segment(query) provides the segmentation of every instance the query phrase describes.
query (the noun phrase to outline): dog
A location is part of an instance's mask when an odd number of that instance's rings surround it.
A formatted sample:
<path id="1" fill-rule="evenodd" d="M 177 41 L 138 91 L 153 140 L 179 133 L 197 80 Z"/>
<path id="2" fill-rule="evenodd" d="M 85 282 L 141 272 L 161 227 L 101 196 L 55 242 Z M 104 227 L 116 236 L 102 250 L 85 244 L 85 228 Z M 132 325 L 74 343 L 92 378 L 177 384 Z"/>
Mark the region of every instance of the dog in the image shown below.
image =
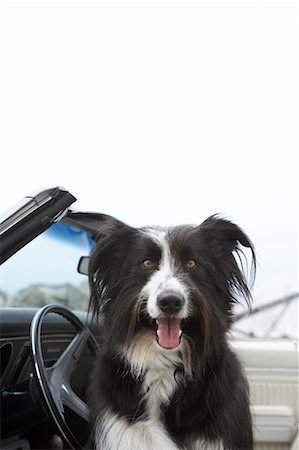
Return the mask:
<path id="1" fill-rule="evenodd" d="M 229 450 L 249 450 L 253 447 L 252 428 L 248 395 L 248 386 L 239 361 L 228 344 L 227 335 L 233 321 L 233 306 L 243 298 L 249 307 L 251 301 L 250 286 L 244 266 L 244 246 L 251 254 L 251 275 L 254 280 L 256 265 L 255 250 L 247 235 L 235 224 L 215 214 L 198 226 L 187 225 L 168 228 L 152 227 L 134 228 L 110 216 L 105 217 L 90 259 L 89 278 L 91 291 L 90 310 L 98 318 L 101 339 L 100 351 L 91 374 L 89 398 L 94 444 L 96 450 Z"/>

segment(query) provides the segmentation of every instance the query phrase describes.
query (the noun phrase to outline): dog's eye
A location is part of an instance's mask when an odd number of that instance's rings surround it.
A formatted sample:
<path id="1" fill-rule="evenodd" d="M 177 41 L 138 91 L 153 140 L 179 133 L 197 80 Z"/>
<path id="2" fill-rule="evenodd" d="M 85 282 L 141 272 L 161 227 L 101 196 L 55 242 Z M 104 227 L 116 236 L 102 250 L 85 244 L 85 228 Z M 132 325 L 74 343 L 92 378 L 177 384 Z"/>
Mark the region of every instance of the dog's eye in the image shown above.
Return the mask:
<path id="1" fill-rule="evenodd" d="M 185 264 L 188 269 L 194 269 L 196 267 L 197 263 L 194 259 L 189 259 Z"/>
<path id="2" fill-rule="evenodd" d="M 146 270 L 155 268 L 155 264 L 152 260 L 148 259 L 147 259 L 143 261 L 142 266 Z"/>

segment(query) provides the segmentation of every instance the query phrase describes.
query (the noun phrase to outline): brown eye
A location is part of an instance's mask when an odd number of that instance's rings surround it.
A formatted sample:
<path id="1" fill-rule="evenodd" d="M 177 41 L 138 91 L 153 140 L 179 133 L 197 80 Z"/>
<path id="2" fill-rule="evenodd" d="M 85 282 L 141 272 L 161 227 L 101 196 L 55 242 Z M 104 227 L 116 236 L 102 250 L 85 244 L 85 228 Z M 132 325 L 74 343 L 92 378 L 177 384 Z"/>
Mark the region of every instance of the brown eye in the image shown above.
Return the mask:
<path id="1" fill-rule="evenodd" d="M 188 269 L 192 269 L 196 267 L 197 264 L 195 260 L 193 259 L 191 259 L 186 262 L 186 266 Z"/>
<path id="2" fill-rule="evenodd" d="M 149 269 L 153 269 L 155 265 L 154 262 L 149 259 L 145 259 L 147 260 L 144 260 L 142 264 L 143 268 L 148 270 Z"/>

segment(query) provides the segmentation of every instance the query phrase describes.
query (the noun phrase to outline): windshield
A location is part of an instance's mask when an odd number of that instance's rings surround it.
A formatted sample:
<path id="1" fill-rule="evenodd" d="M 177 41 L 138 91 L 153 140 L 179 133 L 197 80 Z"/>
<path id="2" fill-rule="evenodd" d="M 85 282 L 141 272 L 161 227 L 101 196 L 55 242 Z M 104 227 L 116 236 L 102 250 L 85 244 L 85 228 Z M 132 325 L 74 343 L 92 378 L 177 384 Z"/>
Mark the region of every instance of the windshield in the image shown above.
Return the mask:
<path id="1" fill-rule="evenodd" d="M 78 273 L 77 268 L 80 257 L 89 255 L 93 242 L 91 235 L 82 230 L 78 230 L 62 223 L 52 224 L 49 229 L 36 238 L 4 263 L 0 268 L 1 274 L 0 307 L 39 307 L 51 303 L 62 305 L 74 310 L 87 310 L 89 301 L 89 291 L 87 277 Z"/>

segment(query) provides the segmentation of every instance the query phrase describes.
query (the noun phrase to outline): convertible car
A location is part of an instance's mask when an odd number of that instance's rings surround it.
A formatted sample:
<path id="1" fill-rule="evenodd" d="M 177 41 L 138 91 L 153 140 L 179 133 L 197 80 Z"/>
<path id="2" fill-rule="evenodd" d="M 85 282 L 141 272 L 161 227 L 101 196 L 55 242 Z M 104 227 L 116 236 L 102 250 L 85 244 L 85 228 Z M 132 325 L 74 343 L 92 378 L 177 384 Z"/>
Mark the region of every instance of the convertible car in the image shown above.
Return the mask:
<path id="1" fill-rule="evenodd" d="M 89 254 L 94 244 L 94 236 L 105 218 L 105 214 L 81 212 L 74 210 L 72 205 L 77 199 L 66 190 L 58 186 L 42 189 L 26 197 L 1 217 L 0 230 L 1 241 L 0 340 L 1 362 L 1 449 L 39 449 L 62 448 L 91 448 L 89 437 L 89 413 L 85 398 L 88 379 L 94 356 L 97 351 L 97 327 L 88 313 L 89 294 L 87 276 Z M 230 341 L 242 360 L 250 385 L 251 405 L 254 424 L 255 450 L 295 450 L 299 449 L 298 434 L 298 341 L 292 336 L 286 335 L 274 338 L 262 338 L 241 332 L 237 320 Z M 277 302 L 292 301 L 299 297 L 296 293 Z M 257 313 L 268 308 L 264 307 L 251 312 Z M 242 313 L 237 318 L 242 319 Z"/>

